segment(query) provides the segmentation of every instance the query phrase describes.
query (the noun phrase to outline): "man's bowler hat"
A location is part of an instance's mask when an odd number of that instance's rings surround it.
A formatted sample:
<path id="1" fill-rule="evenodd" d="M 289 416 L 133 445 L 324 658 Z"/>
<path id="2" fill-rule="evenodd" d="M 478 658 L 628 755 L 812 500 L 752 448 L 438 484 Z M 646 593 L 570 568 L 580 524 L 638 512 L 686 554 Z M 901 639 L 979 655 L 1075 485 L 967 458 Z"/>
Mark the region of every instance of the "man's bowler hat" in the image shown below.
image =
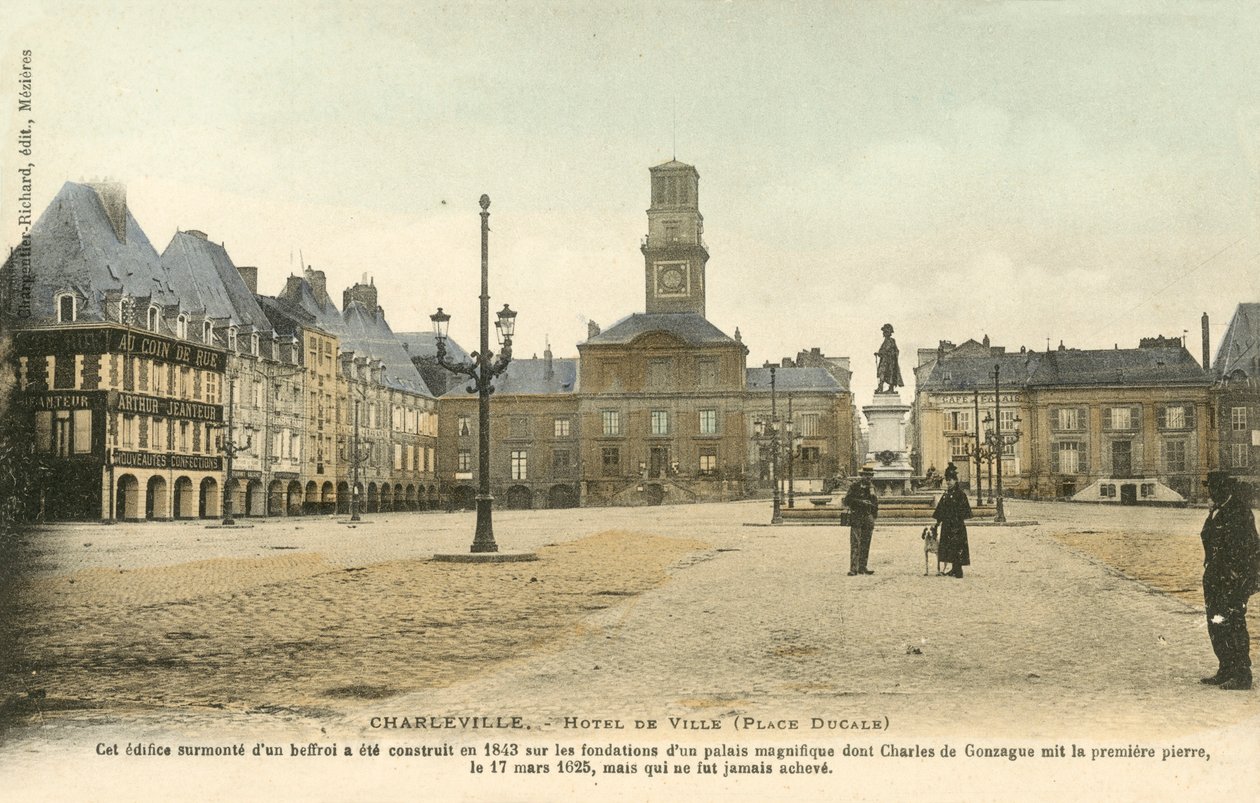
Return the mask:
<path id="1" fill-rule="evenodd" d="M 1206 479 L 1203 484 L 1206 485 L 1227 485 L 1233 481 L 1233 477 L 1228 471 L 1220 470 L 1212 470 L 1207 472 Z"/>

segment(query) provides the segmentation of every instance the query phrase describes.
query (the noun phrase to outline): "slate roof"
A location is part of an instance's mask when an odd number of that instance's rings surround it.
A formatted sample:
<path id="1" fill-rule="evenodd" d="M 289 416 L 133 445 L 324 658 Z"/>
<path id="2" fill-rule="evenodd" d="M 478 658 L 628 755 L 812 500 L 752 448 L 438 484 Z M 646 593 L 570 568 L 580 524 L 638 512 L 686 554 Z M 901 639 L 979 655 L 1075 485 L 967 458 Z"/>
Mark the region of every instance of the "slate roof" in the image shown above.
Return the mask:
<path id="1" fill-rule="evenodd" d="M 255 299 L 262 311 L 267 317 L 275 333 L 284 336 L 298 337 L 300 327 L 315 327 L 315 316 L 302 309 L 277 298 L 266 296 L 256 296 Z"/>
<path id="2" fill-rule="evenodd" d="M 736 344 L 737 342 L 725 334 L 701 315 L 693 312 L 679 313 L 636 313 L 622 319 L 606 330 L 586 341 L 585 345 L 627 344 L 642 335 L 652 332 L 664 332 L 675 336 L 689 345 Z"/>
<path id="3" fill-rule="evenodd" d="M 825 369 L 820 367 L 775 367 L 775 392 L 820 392 L 839 393 L 849 390 Z M 746 368 L 746 385 L 749 392 L 771 393 L 770 367 L 765 367 Z"/>
<path id="4" fill-rule="evenodd" d="M 1214 377 L 1223 378 L 1240 369 L 1246 377 L 1254 377 L 1260 374 L 1260 303 L 1241 303 L 1237 307 L 1212 363 L 1211 370 Z"/>
<path id="5" fill-rule="evenodd" d="M 1000 375 L 1003 387 L 1025 387 L 1038 367 L 1044 355 L 1032 352 L 1021 353 L 977 355 L 962 356 L 947 354 L 933 365 L 927 377 L 918 378 L 919 390 L 930 392 L 950 392 L 992 389 L 994 382 L 992 374 L 995 365 L 1001 366 Z"/>
<path id="6" fill-rule="evenodd" d="M 504 374 L 494 380 L 495 396 L 506 395 L 571 395 L 578 391 L 578 372 L 579 360 L 575 358 L 552 358 L 553 375 L 550 380 L 546 378 L 546 360 L 537 358 L 525 359 L 514 359 L 508 366 Z M 467 382 L 458 382 L 442 398 L 467 398 L 473 395 L 466 392 Z"/>
<path id="7" fill-rule="evenodd" d="M 178 294 L 186 310 L 203 310 L 210 318 L 227 318 L 239 327 L 249 327 L 260 333 L 270 333 L 273 327 L 223 246 L 189 232 L 177 232 L 160 257 L 172 286 Z"/>
<path id="8" fill-rule="evenodd" d="M 148 298 L 160 305 L 176 305 L 180 300 L 169 282 L 156 250 L 129 211 L 125 212 L 125 242 L 120 242 L 96 190 L 85 184 L 66 182 L 35 223 L 30 232 L 30 324 L 55 320 L 54 298 L 59 292 L 74 291 L 79 297 L 78 320 L 103 321 L 103 298 L 106 291 L 120 292 L 135 298 Z M 2 275 L 7 276 L 18 269 L 19 252 L 13 252 L 6 261 Z"/>
<path id="9" fill-rule="evenodd" d="M 290 282 L 280 300 L 284 304 L 299 307 L 314 318 L 314 325 L 338 337 L 341 351 L 351 351 L 358 357 L 380 360 L 384 365 L 384 383 L 390 387 L 432 397 L 431 392 L 405 350 L 390 328 L 381 309 L 370 311 L 359 302 L 353 300 L 343 315 L 326 292 L 317 294 L 306 277 L 298 281 L 295 276 Z"/>
<path id="10" fill-rule="evenodd" d="M 396 332 L 395 337 L 402 342 L 412 359 L 418 357 L 432 359 L 436 357 L 436 335 L 431 332 Z M 447 358 L 453 361 L 466 361 L 470 359 L 468 353 L 455 341 L 448 337 L 445 343 Z"/>
<path id="11" fill-rule="evenodd" d="M 1075 349 L 1053 350 L 1043 355 L 1037 370 L 1033 372 L 1028 384 L 1033 387 L 1093 386 L 1198 385 L 1210 385 L 1210 380 L 1199 364 L 1183 346 L 1126 349 L 1079 350 Z"/>

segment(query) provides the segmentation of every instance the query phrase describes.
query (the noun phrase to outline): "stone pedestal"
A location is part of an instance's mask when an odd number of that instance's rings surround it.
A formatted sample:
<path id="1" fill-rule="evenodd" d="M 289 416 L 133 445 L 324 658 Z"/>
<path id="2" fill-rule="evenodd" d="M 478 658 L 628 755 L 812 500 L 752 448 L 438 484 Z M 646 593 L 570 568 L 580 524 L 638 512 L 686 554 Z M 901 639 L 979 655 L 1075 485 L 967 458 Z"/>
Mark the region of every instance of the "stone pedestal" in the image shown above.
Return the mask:
<path id="1" fill-rule="evenodd" d="M 877 495 L 901 495 L 909 493 L 912 471 L 905 436 L 906 416 L 911 407 L 903 403 L 898 392 L 894 391 L 875 393 L 871 404 L 862 408 L 869 427 L 869 451 L 866 457 L 868 463 L 873 464 L 875 473 L 873 480 Z"/>

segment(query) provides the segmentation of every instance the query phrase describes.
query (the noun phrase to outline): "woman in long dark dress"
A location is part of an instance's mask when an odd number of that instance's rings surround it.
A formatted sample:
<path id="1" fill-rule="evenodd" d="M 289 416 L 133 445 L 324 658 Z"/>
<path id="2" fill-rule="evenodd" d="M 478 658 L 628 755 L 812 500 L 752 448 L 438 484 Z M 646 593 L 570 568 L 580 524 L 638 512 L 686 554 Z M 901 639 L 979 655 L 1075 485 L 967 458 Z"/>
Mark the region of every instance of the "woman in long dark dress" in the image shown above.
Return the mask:
<path id="1" fill-rule="evenodd" d="M 958 578 L 963 578 L 963 566 L 970 565 L 968 537 L 965 520 L 972 517 L 971 507 L 958 482 L 954 480 L 938 502 L 933 514 L 939 530 L 939 543 L 938 560 L 952 564 L 949 575 Z"/>

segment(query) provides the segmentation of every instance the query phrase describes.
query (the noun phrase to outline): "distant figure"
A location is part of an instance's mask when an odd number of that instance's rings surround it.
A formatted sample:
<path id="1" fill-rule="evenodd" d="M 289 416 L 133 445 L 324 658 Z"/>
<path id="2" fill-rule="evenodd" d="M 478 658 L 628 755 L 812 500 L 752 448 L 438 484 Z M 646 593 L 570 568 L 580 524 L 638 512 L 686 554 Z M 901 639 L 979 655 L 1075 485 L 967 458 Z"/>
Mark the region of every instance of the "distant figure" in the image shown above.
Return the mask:
<path id="1" fill-rule="evenodd" d="M 936 505 L 933 515 L 938 524 L 932 529 L 939 529 L 938 561 L 951 563 L 951 569 L 947 574 L 960 579 L 964 576 L 962 567 L 970 564 L 968 536 L 965 520 L 972 517 L 971 506 L 959 483 L 955 479 Z"/>
<path id="2" fill-rule="evenodd" d="M 872 480 L 874 468 L 861 468 L 860 476 L 850 487 L 843 500 L 843 504 L 850 510 L 850 569 L 847 576 L 866 575 L 875 574 L 867 566 L 875 519 L 878 514 L 878 499 L 874 493 Z"/>
<path id="3" fill-rule="evenodd" d="M 877 358 L 877 377 L 878 383 L 876 393 L 887 392 L 895 392 L 896 388 L 905 384 L 901 376 L 898 358 L 899 350 L 892 335 L 894 330 L 892 324 L 885 324 L 881 329 L 884 335 L 884 339 L 879 349 L 875 354 Z M 887 391 L 883 389 L 887 384 Z"/>
<path id="4" fill-rule="evenodd" d="M 944 479 L 946 483 L 958 481 L 958 468 L 951 460 L 947 465 L 944 474 Z"/>
<path id="5" fill-rule="evenodd" d="M 1250 505 L 1249 486 L 1240 483 L 1224 471 L 1208 471 L 1206 483 L 1212 505 L 1201 532 L 1204 554 L 1203 588 L 1209 637 L 1219 663 L 1217 673 L 1200 681 L 1227 690 L 1249 690 L 1252 686 L 1249 634 L 1245 619 L 1249 597 L 1255 592 L 1257 583 L 1257 561 L 1260 557 L 1260 543 Z"/>

